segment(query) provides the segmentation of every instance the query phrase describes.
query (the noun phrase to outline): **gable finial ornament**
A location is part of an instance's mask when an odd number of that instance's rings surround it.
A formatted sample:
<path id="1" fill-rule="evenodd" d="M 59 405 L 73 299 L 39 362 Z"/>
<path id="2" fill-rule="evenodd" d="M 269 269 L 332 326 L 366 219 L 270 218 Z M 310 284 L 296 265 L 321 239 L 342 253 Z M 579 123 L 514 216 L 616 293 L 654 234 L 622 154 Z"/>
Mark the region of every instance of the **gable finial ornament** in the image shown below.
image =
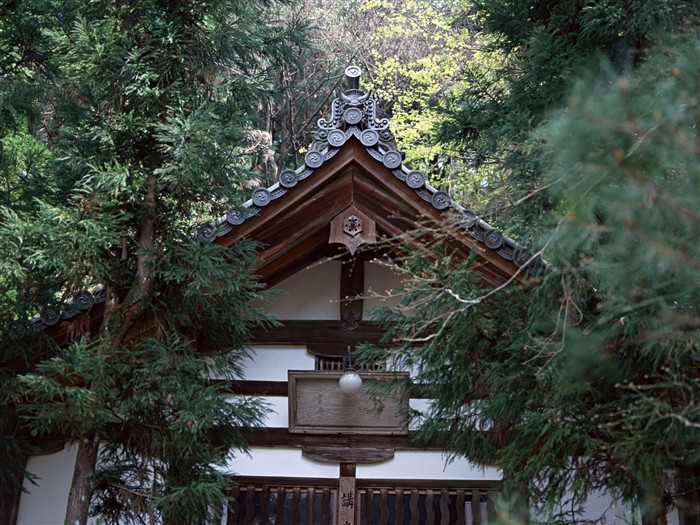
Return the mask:
<path id="1" fill-rule="evenodd" d="M 333 158 L 353 136 L 361 143 L 369 155 L 389 170 L 421 199 L 443 213 L 454 216 L 456 223 L 463 227 L 474 239 L 506 260 L 513 261 L 517 267 L 528 265 L 527 272 L 536 277 L 541 276 L 547 266 L 540 260 L 532 261 L 529 252 L 468 210 L 456 203 L 449 194 L 430 185 L 424 173 L 418 170 L 412 170 L 403 164 L 403 159 L 390 128 L 389 118 L 379 118 L 377 101 L 373 95 L 361 87 L 361 68 L 351 64 L 345 69 L 346 87 L 331 104 L 331 116 L 317 120 L 317 130 L 309 149 L 304 157 L 304 163 L 295 169 L 286 169 L 280 175 L 277 183 L 268 188 L 259 188 L 254 191 L 251 199 L 239 207 L 232 209 L 214 223 L 202 225 L 197 234 L 203 242 L 213 242 L 247 220 L 257 215 L 267 206 L 290 191 L 296 191 L 299 186 L 329 159 Z M 370 228 L 369 222 L 363 219 L 363 232 L 353 235 L 343 230 L 343 224 L 336 216 L 332 242 L 344 243 L 353 254 L 361 243 L 374 242 L 368 232 Z"/>
<path id="2" fill-rule="evenodd" d="M 346 218 L 343 224 L 343 232 L 353 237 L 362 232 L 363 223 L 361 219 L 355 215 L 351 215 Z"/>

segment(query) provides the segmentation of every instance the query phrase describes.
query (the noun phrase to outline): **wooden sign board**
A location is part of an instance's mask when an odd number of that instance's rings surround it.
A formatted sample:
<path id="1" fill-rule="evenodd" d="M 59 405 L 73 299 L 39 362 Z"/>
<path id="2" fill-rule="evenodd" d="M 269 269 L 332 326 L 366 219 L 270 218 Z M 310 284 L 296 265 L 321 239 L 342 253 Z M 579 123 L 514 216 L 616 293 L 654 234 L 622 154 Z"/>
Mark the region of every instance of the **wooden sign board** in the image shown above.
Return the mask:
<path id="1" fill-rule="evenodd" d="M 348 395 L 340 390 L 339 383 L 342 372 L 315 371 L 288 371 L 289 404 L 289 433 L 380 435 L 406 435 L 408 431 L 405 420 L 408 400 L 395 391 L 375 397 L 368 394 L 368 384 L 372 381 L 387 382 L 397 377 L 395 373 L 381 372 L 360 373 L 364 382 L 361 392 L 356 395 Z"/>

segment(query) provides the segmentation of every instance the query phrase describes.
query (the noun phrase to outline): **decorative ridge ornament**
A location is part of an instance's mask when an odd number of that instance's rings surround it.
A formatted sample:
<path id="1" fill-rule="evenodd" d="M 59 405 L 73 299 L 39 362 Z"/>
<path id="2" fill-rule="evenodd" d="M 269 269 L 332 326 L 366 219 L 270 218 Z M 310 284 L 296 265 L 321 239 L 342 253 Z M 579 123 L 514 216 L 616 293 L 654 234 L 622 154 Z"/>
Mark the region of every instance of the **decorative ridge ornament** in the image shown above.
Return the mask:
<path id="1" fill-rule="evenodd" d="M 236 212 L 234 223 L 223 216 L 213 224 L 215 231 L 211 232 L 211 226 L 204 225 L 200 238 L 204 241 L 211 242 L 222 236 L 249 217 L 256 215 L 272 200 L 278 198 L 310 176 L 344 146 L 351 137 L 355 137 L 366 149 L 368 153 L 421 198 L 438 210 L 453 215 L 457 223 L 469 232 L 473 238 L 505 260 L 513 261 L 519 268 L 526 265 L 528 274 L 539 278 L 546 270 L 546 263 L 538 258 L 531 261 L 530 253 L 504 234 L 455 202 L 450 195 L 431 186 L 422 171 L 412 170 L 403 164 L 403 156 L 398 148 L 391 130 L 389 118 L 379 118 L 375 97 L 360 87 L 361 68 L 351 64 L 345 71 L 347 88 L 332 102 L 330 118 L 319 118 L 318 127 L 311 145 L 304 158 L 305 163 L 293 171 L 285 170 L 279 182 L 267 189 L 267 194 L 257 189 L 254 198 L 242 205 L 248 212 Z M 334 242 L 340 242 L 347 245 L 353 254 L 359 242 L 342 240 L 338 237 Z"/>

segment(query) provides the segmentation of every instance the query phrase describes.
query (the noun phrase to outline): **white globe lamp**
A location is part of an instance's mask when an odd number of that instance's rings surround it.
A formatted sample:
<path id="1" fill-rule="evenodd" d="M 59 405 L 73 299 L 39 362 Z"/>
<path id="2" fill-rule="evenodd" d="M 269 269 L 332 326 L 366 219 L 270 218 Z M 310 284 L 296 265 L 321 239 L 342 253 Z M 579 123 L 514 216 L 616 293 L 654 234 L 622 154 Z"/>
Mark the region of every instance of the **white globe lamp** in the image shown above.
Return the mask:
<path id="1" fill-rule="evenodd" d="M 350 347 L 348 347 L 348 356 L 347 365 L 344 372 L 339 381 L 340 388 L 346 395 L 355 395 L 362 389 L 362 379 L 352 365 L 352 361 Z"/>

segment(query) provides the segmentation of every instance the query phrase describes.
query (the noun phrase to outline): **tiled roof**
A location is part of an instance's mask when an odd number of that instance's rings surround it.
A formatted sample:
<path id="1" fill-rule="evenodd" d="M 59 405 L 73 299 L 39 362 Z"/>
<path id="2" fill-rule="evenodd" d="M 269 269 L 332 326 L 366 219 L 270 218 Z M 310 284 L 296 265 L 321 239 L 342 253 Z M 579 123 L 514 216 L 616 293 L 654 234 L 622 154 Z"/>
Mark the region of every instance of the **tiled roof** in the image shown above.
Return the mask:
<path id="1" fill-rule="evenodd" d="M 451 215 L 474 238 L 506 260 L 512 260 L 519 268 L 531 261 L 526 270 L 530 275 L 541 276 L 546 266 L 539 258 L 531 262 L 532 254 L 507 236 L 453 200 L 449 194 L 433 187 L 427 183 L 425 174 L 417 170 L 412 170 L 402 162 L 403 157 L 398 149 L 387 118 L 378 118 L 376 111 L 377 105 L 373 96 L 359 88 L 360 69 L 354 65 L 346 69 L 349 88 L 333 101 L 330 119 L 320 118 L 311 148 L 304 157 L 305 163 L 294 170 L 286 170 L 281 173 L 278 182 L 268 188 L 259 188 L 253 191 L 252 197 L 239 208 L 233 208 L 217 220 L 201 227 L 197 235 L 202 241 L 211 242 L 227 234 L 251 217 L 257 215 L 272 201 L 283 197 L 286 193 L 306 179 L 313 176 L 314 172 L 335 155 L 352 136 L 360 141 L 370 155 L 392 172 L 394 176 L 410 188 L 422 199 L 437 209 Z"/>

